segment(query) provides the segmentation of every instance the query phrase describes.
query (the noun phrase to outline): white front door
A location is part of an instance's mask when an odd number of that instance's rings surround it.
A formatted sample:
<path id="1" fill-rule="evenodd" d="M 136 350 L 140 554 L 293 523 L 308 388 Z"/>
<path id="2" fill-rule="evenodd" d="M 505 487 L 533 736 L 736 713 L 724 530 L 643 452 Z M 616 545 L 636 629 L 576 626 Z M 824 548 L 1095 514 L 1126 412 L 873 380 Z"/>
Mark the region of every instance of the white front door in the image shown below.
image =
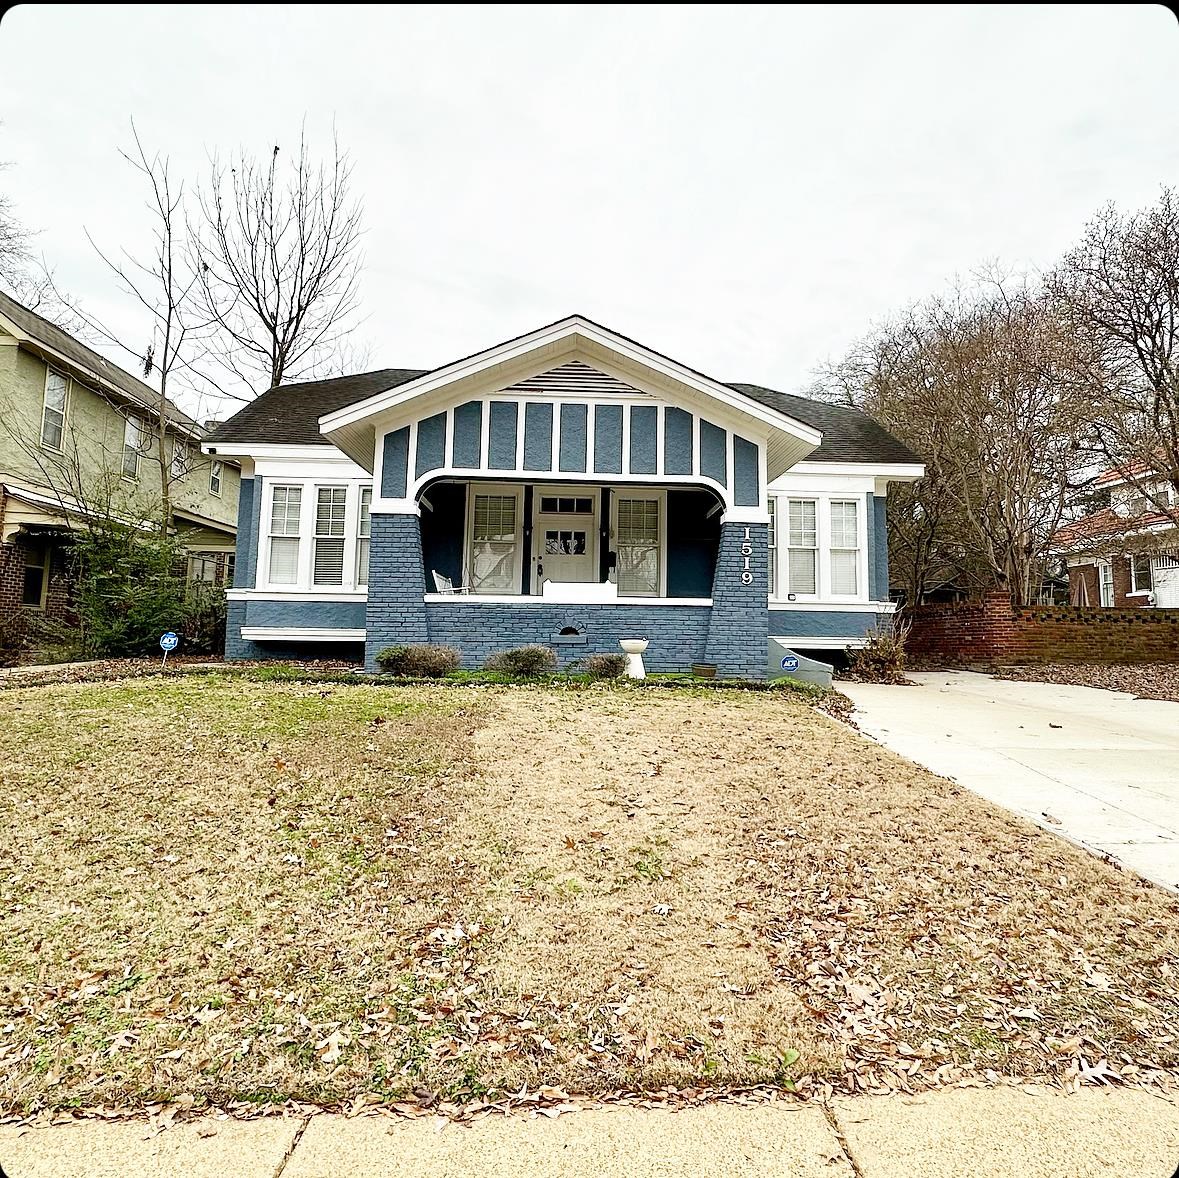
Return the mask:
<path id="1" fill-rule="evenodd" d="M 582 583 L 599 581 L 598 539 L 598 492 L 592 489 L 580 488 L 543 488 L 537 487 L 533 499 L 534 515 L 532 544 L 533 592 L 539 594 L 544 583 L 549 581 Z"/>

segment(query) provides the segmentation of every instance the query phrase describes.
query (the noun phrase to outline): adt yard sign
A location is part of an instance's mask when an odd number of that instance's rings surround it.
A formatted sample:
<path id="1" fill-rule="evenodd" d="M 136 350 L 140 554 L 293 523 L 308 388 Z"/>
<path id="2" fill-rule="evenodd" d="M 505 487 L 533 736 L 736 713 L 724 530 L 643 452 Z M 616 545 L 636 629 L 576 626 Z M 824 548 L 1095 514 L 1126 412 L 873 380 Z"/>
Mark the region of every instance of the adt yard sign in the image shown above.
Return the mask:
<path id="1" fill-rule="evenodd" d="M 783 671 L 789 672 L 798 670 L 799 666 L 799 660 L 797 656 L 791 655 L 786 655 L 781 660 L 781 667 Z"/>
<path id="2" fill-rule="evenodd" d="M 162 662 L 166 663 L 167 654 L 175 649 L 179 643 L 179 637 L 175 632 L 169 631 L 161 635 L 159 640 L 159 644 L 163 652 L 163 658 Z"/>

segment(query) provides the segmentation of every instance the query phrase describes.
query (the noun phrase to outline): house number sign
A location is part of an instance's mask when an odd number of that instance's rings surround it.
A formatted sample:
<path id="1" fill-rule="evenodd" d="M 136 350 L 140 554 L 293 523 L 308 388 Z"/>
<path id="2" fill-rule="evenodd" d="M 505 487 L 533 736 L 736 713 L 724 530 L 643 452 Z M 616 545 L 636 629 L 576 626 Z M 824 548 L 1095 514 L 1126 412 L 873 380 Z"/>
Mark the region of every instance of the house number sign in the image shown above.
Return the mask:
<path id="1" fill-rule="evenodd" d="M 743 570 L 741 574 L 741 583 L 747 585 L 752 584 L 754 578 L 750 566 L 750 561 L 753 551 L 749 527 L 745 527 L 744 534 L 740 549 L 740 553 L 743 559 Z"/>

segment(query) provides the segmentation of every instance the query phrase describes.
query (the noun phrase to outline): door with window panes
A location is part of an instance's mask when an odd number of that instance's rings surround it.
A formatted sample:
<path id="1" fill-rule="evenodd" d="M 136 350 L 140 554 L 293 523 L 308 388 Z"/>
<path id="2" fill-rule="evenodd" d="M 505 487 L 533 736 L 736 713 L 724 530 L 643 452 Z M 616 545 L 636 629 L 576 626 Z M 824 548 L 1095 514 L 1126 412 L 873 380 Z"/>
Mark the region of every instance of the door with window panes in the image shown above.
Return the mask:
<path id="1" fill-rule="evenodd" d="M 597 582 L 599 578 L 598 552 L 597 491 L 574 488 L 556 491 L 538 488 L 534 496 L 533 550 L 534 592 L 539 593 L 544 582 Z"/>

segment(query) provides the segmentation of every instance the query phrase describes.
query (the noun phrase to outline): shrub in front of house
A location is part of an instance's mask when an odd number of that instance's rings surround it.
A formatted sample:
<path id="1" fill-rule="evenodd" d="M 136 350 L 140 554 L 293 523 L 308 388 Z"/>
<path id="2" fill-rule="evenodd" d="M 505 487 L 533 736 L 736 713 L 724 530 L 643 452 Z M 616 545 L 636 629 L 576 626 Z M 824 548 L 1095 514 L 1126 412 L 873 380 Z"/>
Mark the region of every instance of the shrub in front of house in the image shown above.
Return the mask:
<path id="1" fill-rule="evenodd" d="M 449 646 L 428 644 L 415 644 L 384 648 L 376 654 L 375 661 L 382 671 L 391 675 L 420 678 L 442 678 L 459 668 L 461 657 L 459 650 Z"/>
<path id="2" fill-rule="evenodd" d="M 527 678 L 535 678 L 549 675 L 556 671 L 558 664 L 557 656 L 550 648 L 540 645 L 527 645 L 520 647 L 495 653 L 486 660 L 485 669 L 497 673 Z"/>
<path id="3" fill-rule="evenodd" d="M 907 624 L 895 619 L 873 628 L 866 632 L 864 646 L 851 654 L 849 670 L 851 677 L 866 682 L 893 684 L 904 684 L 908 682 L 904 672 L 906 659 L 905 644 L 909 628 Z"/>
<path id="4" fill-rule="evenodd" d="M 626 656 L 620 653 L 593 654 L 586 661 L 586 673 L 593 679 L 613 679 L 622 676 L 626 668 Z"/>

